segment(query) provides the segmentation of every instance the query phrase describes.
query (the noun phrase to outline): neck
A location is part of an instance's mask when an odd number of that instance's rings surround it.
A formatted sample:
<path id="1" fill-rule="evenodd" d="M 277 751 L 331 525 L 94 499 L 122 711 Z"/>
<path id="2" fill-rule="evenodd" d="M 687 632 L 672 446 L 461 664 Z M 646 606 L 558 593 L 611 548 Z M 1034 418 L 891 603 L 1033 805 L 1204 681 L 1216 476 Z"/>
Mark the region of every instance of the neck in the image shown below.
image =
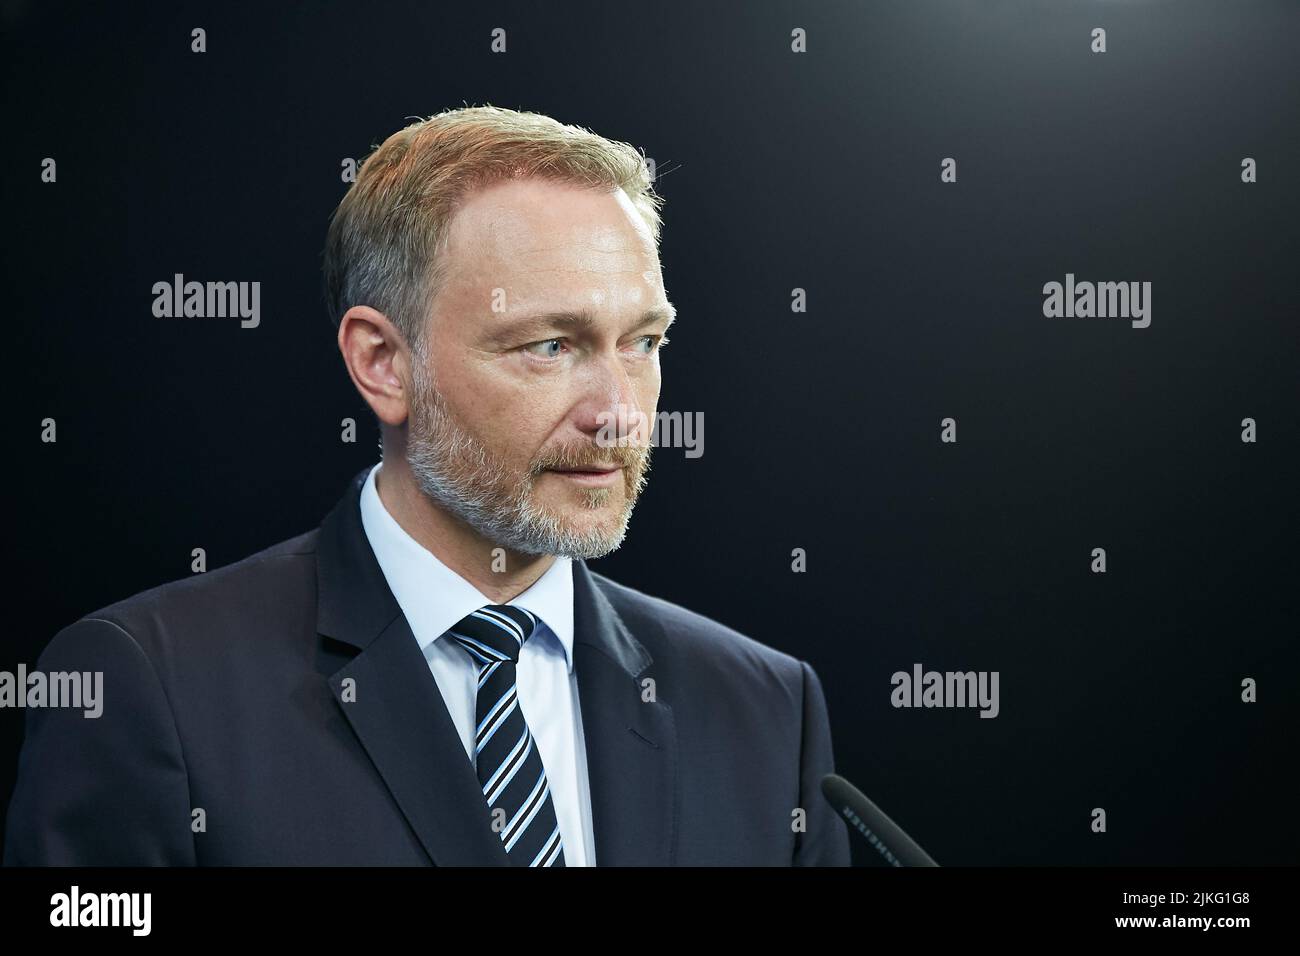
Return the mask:
<path id="1" fill-rule="evenodd" d="M 503 605 L 526 590 L 542 576 L 555 560 L 554 555 L 528 555 L 500 546 L 485 538 L 454 515 L 448 514 L 421 492 L 406 462 L 386 456 L 382 467 L 376 476 L 376 489 L 383 505 L 402 528 L 418 543 L 449 568 L 469 582 L 493 603 Z"/>

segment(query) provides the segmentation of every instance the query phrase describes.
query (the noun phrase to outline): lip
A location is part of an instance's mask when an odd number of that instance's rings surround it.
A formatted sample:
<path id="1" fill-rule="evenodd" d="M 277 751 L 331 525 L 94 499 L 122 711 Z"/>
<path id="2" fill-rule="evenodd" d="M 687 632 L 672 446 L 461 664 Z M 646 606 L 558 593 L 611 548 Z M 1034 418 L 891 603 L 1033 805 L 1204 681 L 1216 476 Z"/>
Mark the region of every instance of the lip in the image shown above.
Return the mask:
<path id="1" fill-rule="evenodd" d="M 609 469 L 595 470 L 577 470 L 567 471 L 548 469 L 548 472 L 582 485 L 591 486 L 603 486 L 612 485 L 621 476 L 622 468 L 617 466 Z"/>

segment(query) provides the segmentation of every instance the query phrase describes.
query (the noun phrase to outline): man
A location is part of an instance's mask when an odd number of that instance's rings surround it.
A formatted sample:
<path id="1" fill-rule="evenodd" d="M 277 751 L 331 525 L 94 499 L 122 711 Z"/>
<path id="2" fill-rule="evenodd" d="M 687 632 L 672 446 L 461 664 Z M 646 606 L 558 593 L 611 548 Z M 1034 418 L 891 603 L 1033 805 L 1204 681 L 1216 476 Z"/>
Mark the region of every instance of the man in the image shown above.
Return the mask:
<path id="1" fill-rule="evenodd" d="M 331 223 L 325 256 L 326 285 L 345 368 L 381 426 L 383 462 L 359 474 L 319 528 L 221 569 L 159 587 L 95 612 L 58 633 L 37 664 L 42 671 L 103 671 L 103 716 L 92 721 L 71 710 L 31 710 L 6 832 L 7 864 L 848 865 L 848 830 L 820 795 L 820 779 L 834 768 L 823 690 L 811 666 L 708 619 L 590 572 L 584 561 L 619 548 L 645 478 L 660 387 L 659 351 L 673 317 L 658 262 L 659 206 L 643 157 L 630 147 L 537 115 L 481 106 L 442 113 L 396 133 L 368 159 Z"/>

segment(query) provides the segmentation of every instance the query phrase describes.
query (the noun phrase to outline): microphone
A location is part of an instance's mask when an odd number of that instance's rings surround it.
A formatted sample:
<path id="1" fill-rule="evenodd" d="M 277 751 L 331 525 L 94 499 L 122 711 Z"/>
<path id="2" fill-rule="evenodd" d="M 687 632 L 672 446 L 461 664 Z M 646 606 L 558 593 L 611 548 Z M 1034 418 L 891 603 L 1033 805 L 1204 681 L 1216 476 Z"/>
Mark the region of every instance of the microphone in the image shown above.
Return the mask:
<path id="1" fill-rule="evenodd" d="M 844 778 L 836 774 L 828 774 L 822 778 L 821 788 L 824 796 L 834 809 L 875 848 L 891 866 L 939 866 L 930 856 L 865 795 Z"/>

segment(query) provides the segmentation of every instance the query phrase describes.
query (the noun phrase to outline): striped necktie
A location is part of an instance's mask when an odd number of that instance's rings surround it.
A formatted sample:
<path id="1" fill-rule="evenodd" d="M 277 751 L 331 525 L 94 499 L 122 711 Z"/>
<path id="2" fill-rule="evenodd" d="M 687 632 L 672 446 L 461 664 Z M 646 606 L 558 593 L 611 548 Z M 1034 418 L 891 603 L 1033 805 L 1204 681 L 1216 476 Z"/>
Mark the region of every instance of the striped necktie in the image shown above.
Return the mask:
<path id="1" fill-rule="evenodd" d="M 524 608 L 508 605 L 487 605 L 465 617 L 447 633 L 468 651 L 478 666 L 476 701 L 475 764 L 486 801 L 513 866 L 565 866 L 563 846 L 544 766 L 519 704 L 515 669 L 523 644 L 533 633 L 538 619 Z"/>

